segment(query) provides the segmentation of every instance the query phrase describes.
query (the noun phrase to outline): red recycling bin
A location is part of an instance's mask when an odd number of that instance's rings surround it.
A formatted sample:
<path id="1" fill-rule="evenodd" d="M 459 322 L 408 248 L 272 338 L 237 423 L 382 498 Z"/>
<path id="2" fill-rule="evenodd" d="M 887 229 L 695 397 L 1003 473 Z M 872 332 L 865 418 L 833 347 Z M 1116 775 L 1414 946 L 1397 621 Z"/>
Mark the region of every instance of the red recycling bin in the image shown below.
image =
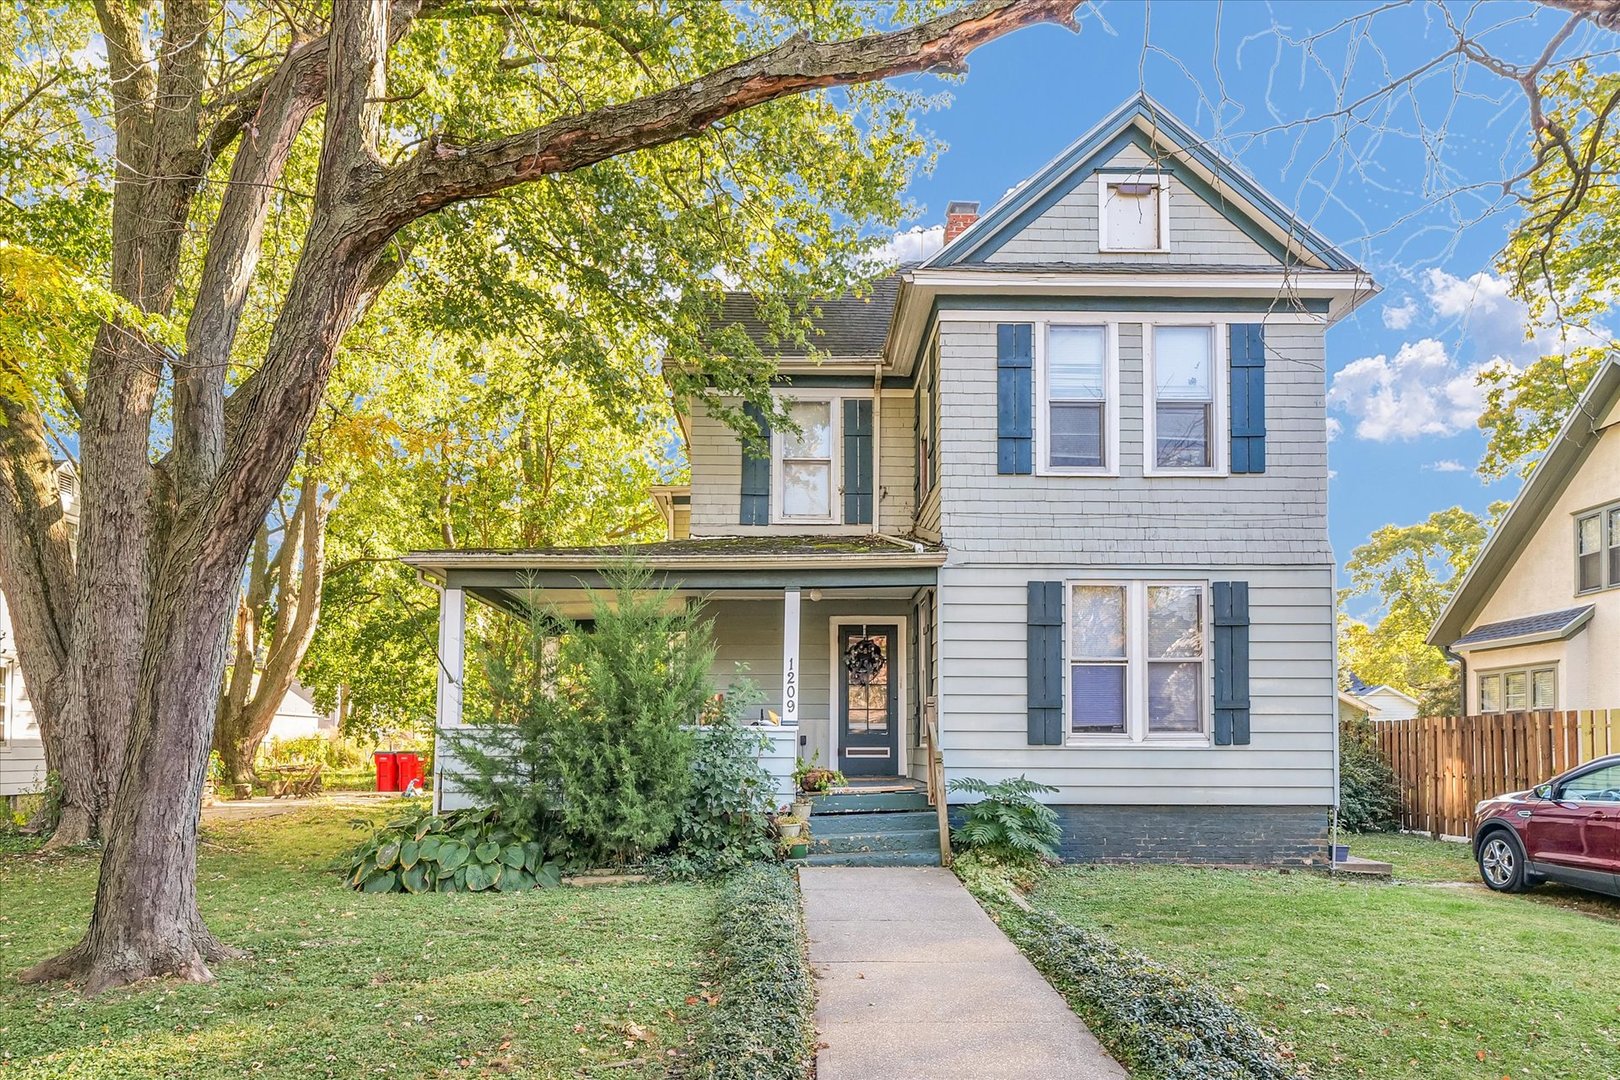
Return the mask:
<path id="1" fill-rule="evenodd" d="M 409 790 L 413 781 L 420 787 L 425 787 L 425 778 L 423 758 L 421 754 L 416 752 L 400 752 L 396 753 L 397 762 L 396 777 L 399 791 Z"/>
<path id="2" fill-rule="evenodd" d="M 382 792 L 393 792 L 401 790 L 399 771 L 399 753 L 391 751 L 378 751 L 373 754 L 376 767 L 376 790 Z"/>

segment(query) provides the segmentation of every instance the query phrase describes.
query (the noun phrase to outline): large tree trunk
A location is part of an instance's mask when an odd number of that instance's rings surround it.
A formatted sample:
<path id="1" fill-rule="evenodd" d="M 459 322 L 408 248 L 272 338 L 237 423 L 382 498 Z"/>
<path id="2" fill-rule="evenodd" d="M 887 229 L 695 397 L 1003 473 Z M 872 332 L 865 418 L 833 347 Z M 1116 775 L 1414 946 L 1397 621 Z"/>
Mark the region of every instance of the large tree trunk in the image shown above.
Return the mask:
<path id="1" fill-rule="evenodd" d="M 245 130 L 207 245 L 182 357 L 166 360 L 139 335 L 107 325 L 93 355 L 81 435 L 86 520 L 75 589 L 52 605 L 49 589 L 20 607 L 48 706 L 41 719 L 61 736 L 58 760 L 86 756 L 74 828 L 92 836 L 108 804 L 102 871 L 88 933 L 75 948 L 24 973 L 27 980 L 81 979 L 89 992 L 161 974 L 201 980 L 227 951 L 203 925 L 196 903 L 195 862 L 199 809 L 242 571 L 254 537 L 287 480 L 323 396 L 341 337 L 398 267 L 380 258 L 397 231 L 447 205 L 697 134 L 733 113 L 794 93 L 959 63 L 968 50 L 1018 26 L 1050 18 L 1070 23 L 1075 0 L 971 0 L 952 14 L 894 33 L 820 44 L 800 35 L 765 53 L 638 101 L 606 106 L 517 135 L 460 148 L 434 137 L 412 159 L 386 166 L 378 156 L 388 46 L 408 28 L 423 0 L 354 0 L 332 5 L 332 33 L 293 44 L 273 76 L 247 87 L 200 138 L 199 115 L 213 6 L 205 0 L 167 0 L 156 64 L 143 54 L 142 23 L 121 0 L 97 0 L 115 103 L 118 165 L 113 212 L 113 281 L 116 292 L 149 313 L 169 311 L 192 196 L 213 155 Z M 257 260 L 266 209 L 296 134 L 324 94 L 326 109 L 310 226 L 260 366 L 227 397 L 224 374 Z M 16 448 L 9 428 L 0 438 L 11 464 L 0 484 L 0 575 L 51 564 L 56 548 L 18 479 L 37 475 L 43 440 Z M 152 408 L 163 361 L 174 376 L 175 450 L 155 470 L 148 458 Z"/>

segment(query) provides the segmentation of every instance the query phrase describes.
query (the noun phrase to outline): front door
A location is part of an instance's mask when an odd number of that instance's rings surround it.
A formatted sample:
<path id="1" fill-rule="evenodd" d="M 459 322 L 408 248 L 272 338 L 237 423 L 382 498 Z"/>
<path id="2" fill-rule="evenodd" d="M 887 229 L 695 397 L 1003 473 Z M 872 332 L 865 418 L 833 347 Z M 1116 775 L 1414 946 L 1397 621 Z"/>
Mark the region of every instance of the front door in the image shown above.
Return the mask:
<path id="1" fill-rule="evenodd" d="M 899 757 L 899 675 L 894 662 L 899 630 L 894 624 L 840 626 L 838 634 L 839 768 L 846 776 L 897 776 L 901 773 Z"/>

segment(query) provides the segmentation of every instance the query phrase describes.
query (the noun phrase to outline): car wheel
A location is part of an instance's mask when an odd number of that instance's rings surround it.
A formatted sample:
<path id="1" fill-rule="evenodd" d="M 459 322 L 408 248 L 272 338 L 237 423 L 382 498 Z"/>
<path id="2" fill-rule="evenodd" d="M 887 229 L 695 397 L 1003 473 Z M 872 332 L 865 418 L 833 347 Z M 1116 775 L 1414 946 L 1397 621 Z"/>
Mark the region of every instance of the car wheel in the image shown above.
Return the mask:
<path id="1" fill-rule="evenodd" d="M 1488 834 L 1478 848 L 1478 863 L 1483 881 L 1492 890 L 1504 892 L 1521 892 L 1531 885 L 1525 866 L 1526 860 L 1521 846 L 1510 831 L 1497 829 Z"/>

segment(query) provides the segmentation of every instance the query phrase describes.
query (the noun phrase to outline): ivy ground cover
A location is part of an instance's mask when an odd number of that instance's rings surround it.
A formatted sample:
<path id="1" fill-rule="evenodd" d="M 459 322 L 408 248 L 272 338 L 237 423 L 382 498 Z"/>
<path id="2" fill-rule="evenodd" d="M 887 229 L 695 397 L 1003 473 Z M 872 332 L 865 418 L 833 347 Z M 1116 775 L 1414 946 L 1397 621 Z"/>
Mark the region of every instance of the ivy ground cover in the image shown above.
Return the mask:
<path id="1" fill-rule="evenodd" d="M 86 1000 L 70 991 L 20 986 L 11 974 L 76 940 L 86 922 L 95 884 L 95 860 L 87 856 L 44 857 L 0 851 L 0 1079 L 16 1078 L 267 1077 L 665 1076 L 684 1051 L 704 1002 L 704 972 L 715 919 L 716 891 L 708 886 L 674 885 L 541 889 L 509 894 L 367 895 L 350 890 L 336 869 L 340 855 L 367 834 L 349 828 L 353 807 L 325 807 L 228 824 L 205 822 L 199 881 L 202 912 L 222 939 L 248 950 L 248 958 L 220 965 L 213 985 L 151 984 Z M 398 812 L 397 806 L 377 811 L 373 825 Z"/>

